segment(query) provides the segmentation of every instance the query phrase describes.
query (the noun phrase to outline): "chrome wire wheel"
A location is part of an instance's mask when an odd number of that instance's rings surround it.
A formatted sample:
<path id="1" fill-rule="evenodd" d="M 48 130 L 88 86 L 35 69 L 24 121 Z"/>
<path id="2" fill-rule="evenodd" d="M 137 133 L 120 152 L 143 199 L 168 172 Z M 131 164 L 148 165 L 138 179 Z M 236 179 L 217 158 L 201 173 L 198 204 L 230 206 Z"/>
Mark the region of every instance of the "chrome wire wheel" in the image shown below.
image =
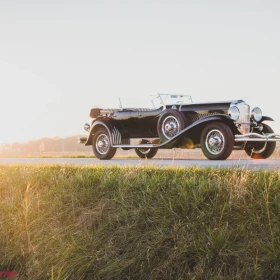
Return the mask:
<path id="1" fill-rule="evenodd" d="M 108 136 L 105 134 L 101 134 L 97 137 L 95 147 L 96 145 L 96 149 L 100 154 L 105 155 L 108 151 L 110 146 L 110 142 Z"/>
<path id="2" fill-rule="evenodd" d="M 225 141 L 223 134 L 218 130 L 216 129 L 212 129 L 214 130 L 209 131 L 205 139 L 205 145 L 208 151 L 209 152 L 214 155 L 218 155 L 219 154 L 223 151 L 224 147 Z"/>
<path id="3" fill-rule="evenodd" d="M 92 146 L 93 152 L 96 157 L 97 158 L 101 160 L 108 160 L 114 157 L 114 156 L 116 152 L 117 148 L 111 146 L 110 135 L 110 134 L 106 128 L 104 127 L 102 127 L 97 130 L 93 136 L 92 141 Z"/>
<path id="4" fill-rule="evenodd" d="M 226 123 L 220 122 L 212 122 L 207 124 L 202 131 L 200 139 L 200 145 L 204 155 L 211 160 L 223 160 L 227 159 L 230 155 L 233 149 L 234 145 L 234 138 L 233 133 L 230 127 Z"/>
<path id="5" fill-rule="evenodd" d="M 169 139 L 175 136 L 181 130 L 180 125 L 180 124 L 177 118 L 173 116 L 169 116 L 165 118 L 162 123 L 162 134 L 163 134 L 165 138 Z"/>

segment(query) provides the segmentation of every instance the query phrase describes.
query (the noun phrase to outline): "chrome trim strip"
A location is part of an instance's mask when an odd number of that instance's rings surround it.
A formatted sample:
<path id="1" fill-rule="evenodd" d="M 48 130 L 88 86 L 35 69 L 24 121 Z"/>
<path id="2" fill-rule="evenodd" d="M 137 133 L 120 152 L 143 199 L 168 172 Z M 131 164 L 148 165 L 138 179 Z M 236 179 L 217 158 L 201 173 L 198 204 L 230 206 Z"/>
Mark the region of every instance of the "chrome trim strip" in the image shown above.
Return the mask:
<path id="1" fill-rule="evenodd" d="M 112 132 L 112 143 L 115 144 L 115 127 Z"/>
<path id="2" fill-rule="evenodd" d="M 122 143 L 121 138 L 121 134 L 119 132 L 118 139 L 118 143 L 121 144 Z"/>
<path id="3" fill-rule="evenodd" d="M 113 145 L 117 145 L 122 144 L 121 134 L 116 127 L 114 127 L 112 133 L 112 143 Z"/>

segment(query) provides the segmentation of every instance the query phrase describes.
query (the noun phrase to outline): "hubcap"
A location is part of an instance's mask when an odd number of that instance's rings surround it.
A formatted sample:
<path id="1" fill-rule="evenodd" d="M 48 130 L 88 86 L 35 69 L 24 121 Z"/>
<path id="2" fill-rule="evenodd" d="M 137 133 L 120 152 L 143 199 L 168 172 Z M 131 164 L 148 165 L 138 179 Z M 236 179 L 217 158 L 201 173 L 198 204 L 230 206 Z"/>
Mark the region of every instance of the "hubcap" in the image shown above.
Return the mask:
<path id="1" fill-rule="evenodd" d="M 139 148 L 139 151 L 143 154 L 148 154 L 149 153 L 151 149 L 145 148 Z"/>
<path id="2" fill-rule="evenodd" d="M 224 143 L 225 145 L 223 134 L 218 130 L 211 130 L 207 135 L 205 140 L 205 144 L 207 149 L 211 154 L 216 155 L 220 154 L 224 148 Z"/>
<path id="3" fill-rule="evenodd" d="M 171 116 L 167 116 L 169 117 L 165 118 L 162 124 L 162 132 L 164 136 L 168 139 L 169 139 L 176 135 L 180 130 L 180 126 L 178 121 L 175 117 Z"/>
<path id="4" fill-rule="evenodd" d="M 108 152 L 110 145 L 109 139 L 107 135 L 106 134 L 102 134 L 100 135 L 99 135 L 96 141 L 96 150 L 101 154 L 106 154 Z"/>

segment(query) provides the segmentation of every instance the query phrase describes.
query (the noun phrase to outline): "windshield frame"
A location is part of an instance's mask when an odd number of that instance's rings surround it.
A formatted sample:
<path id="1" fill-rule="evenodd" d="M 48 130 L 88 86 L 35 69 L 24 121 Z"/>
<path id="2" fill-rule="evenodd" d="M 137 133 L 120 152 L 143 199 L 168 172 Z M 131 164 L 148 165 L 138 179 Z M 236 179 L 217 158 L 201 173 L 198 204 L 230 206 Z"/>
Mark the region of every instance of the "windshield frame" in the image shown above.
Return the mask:
<path id="1" fill-rule="evenodd" d="M 193 101 L 191 95 L 177 94 L 166 94 L 158 93 L 157 99 L 158 97 L 160 100 L 161 105 L 162 105 L 165 109 L 167 105 L 171 105 L 180 104 L 180 105 L 185 104 L 189 104 L 193 103 Z M 168 96 L 170 100 L 174 98 L 178 100 L 173 100 L 176 102 L 170 102 L 172 103 L 166 102 L 168 100 Z M 183 100 L 184 98 L 190 102 L 184 102 Z"/>

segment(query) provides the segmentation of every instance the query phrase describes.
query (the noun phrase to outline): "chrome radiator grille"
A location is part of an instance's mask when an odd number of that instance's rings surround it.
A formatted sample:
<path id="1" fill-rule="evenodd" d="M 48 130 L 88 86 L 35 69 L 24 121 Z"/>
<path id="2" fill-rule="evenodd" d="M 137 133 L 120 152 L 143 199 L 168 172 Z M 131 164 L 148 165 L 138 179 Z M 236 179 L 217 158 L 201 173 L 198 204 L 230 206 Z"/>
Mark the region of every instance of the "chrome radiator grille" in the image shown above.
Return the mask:
<path id="1" fill-rule="evenodd" d="M 240 112 L 240 116 L 238 120 L 236 120 L 236 123 L 241 124 L 241 129 L 237 129 L 243 134 L 251 132 L 250 131 L 250 107 L 248 104 L 244 103 L 240 103 L 236 105 L 238 108 Z"/>

